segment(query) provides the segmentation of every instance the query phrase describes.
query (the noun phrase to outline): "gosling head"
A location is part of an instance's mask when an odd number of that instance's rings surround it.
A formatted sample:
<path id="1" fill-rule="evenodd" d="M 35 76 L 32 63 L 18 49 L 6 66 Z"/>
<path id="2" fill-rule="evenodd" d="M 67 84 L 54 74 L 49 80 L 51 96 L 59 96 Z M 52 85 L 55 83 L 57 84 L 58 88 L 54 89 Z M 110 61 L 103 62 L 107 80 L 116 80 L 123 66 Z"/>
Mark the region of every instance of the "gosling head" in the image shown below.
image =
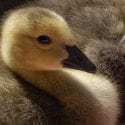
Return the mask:
<path id="1" fill-rule="evenodd" d="M 57 70 L 63 68 L 61 67 L 66 67 L 84 70 L 89 72 L 94 71 L 95 71 L 95 67 L 93 63 L 75 46 L 74 39 L 72 33 L 65 20 L 60 16 L 54 12 L 40 7 L 28 7 L 26 8 L 22 8 L 10 13 L 8 17 L 3 24 L 2 30 L 1 41 L 1 47 L 2 55 L 3 59 L 8 66 L 9 67 L 13 69 L 32 70 L 32 71 L 53 70 Z"/>

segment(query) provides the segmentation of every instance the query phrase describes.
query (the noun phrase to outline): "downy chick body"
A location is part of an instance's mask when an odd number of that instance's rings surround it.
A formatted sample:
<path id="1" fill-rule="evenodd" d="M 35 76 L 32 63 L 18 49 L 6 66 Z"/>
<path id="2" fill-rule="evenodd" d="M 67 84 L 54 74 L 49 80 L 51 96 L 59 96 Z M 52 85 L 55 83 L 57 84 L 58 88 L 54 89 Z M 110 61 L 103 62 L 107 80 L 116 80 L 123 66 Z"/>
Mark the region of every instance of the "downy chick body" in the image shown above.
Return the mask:
<path id="1" fill-rule="evenodd" d="M 60 16 L 54 12 L 40 7 L 34 6 L 36 7 L 27 7 L 19 9 L 12 11 L 9 15 L 5 20 L 2 27 L 1 40 L 1 52 L 2 58 L 4 62 L 10 69 L 12 71 L 28 82 L 46 92 L 55 98 L 63 105 L 63 109 L 65 113 L 64 117 L 60 120 L 51 122 L 48 124 L 57 124 L 59 125 L 64 124 L 79 125 L 83 124 L 88 125 L 113 125 L 116 123 L 119 112 L 119 101 L 118 97 L 117 88 L 106 79 L 100 76 L 95 76 L 81 71 L 70 69 L 63 69 L 64 64 L 63 60 L 68 61 L 74 61 L 68 58 L 71 56 L 75 59 L 78 59 L 69 52 L 73 49 L 78 52 L 80 51 L 75 47 L 74 38 L 70 29 L 65 20 Z M 2 118 L 2 124 L 28 124 L 28 119 L 23 118 L 23 120 L 19 120 L 23 116 L 25 116 L 25 112 L 20 114 L 20 116 L 18 116 L 20 105 L 25 108 L 25 103 L 19 103 L 19 106 L 17 102 L 21 100 L 26 99 L 25 90 L 19 85 L 16 80 L 16 84 L 11 84 L 8 88 L 7 86 L 8 82 L 3 83 L 3 76 L 1 82 L 1 86 L 6 88 L 1 88 L 1 92 L 8 96 L 1 96 L 2 109 L 5 109 L 6 106 L 11 106 L 7 108 L 6 114 L 3 114 L 5 110 L 1 110 Z M 81 64 L 78 65 L 76 61 L 74 65 L 72 65 L 73 62 L 68 63 L 68 66 L 74 66 L 74 68 L 78 68 L 82 67 L 82 69 L 89 71 L 96 69 L 93 64 L 86 57 L 82 55 L 79 60 L 87 59 L 87 63 Z M 39 121 L 35 119 L 33 115 L 33 124 L 47 124 L 47 117 L 45 121 L 40 117 L 45 116 L 43 112 L 40 116 Z M 3 98 L 8 97 L 13 99 L 11 100 L 8 99 L 7 104 L 5 103 Z M 31 101 L 28 97 L 29 110 L 32 111 L 29 102 Z M 16 94 L 13 95 L 11 91 L 13 91 L 16 87 Z M 34 111 L 38 113 L 37 109 L 39 105 L 35 104 L 37 108 Z M 12 108 L 13 103 L 16 107 Z M 19 18 L 22 13 L 23 17 Z M 11 117 L 14 115 L 15 113 L 15 117 Z M 5 72 L 5 76 L 7 75 Z M 13 79 L 15 78 L 11 76 Z"/>

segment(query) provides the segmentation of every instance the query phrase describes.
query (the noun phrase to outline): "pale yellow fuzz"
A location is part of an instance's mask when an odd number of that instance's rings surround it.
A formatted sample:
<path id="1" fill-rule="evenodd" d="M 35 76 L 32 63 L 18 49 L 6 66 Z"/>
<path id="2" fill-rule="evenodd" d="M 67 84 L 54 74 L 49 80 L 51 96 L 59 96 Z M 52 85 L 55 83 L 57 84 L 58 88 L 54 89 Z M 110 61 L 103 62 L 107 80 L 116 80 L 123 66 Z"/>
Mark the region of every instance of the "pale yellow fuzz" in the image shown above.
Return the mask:
<path id="1" fill-rule="evenodd" d="M 3 25 L 2 36 L 1 40 L 2 44 L 1 43 L 2 55 L 4 60 L 7 64 L 9 67 L 26 68 L 32 70 L 41 70 L 40 67 L 42 67 L 42 69 L 52 69 L 58 67 L 58 68 L 63 66 L 60 63 L 60 61 L 66 58 L 67 58 L 68 54 L 64 48 L 65 45 L 74 45 L 74 39 L 70 29 L 65 21 L 62 17 L 58 15 L 54 12 L 47 9 L 45 9 L 38 7 L 30 7 L 28 8 L 20 9 L 13 13 L 9 15 L 7 19 Z M 37 37 L 41 36 L 42 35 L 46 35 L 50 37 L 52 41 L 52 44 L 47 46 L 45 45 L 40 45 L 38 42 Z M 21 13 L 22 14 L 24 15 L 20 17 Z M 44 58 L 44 62 L 42 61 Z M 53 65 L 52 67 L 50 66 Z"/>
<path id="2" fill-rule="evenodd" d="M 86 118 L 86 124 L 84 125 L 115 125 L 119 114 L 119 95 L 118 95 L 116 87 L 108 80 L 102 76 L 96 75 L 92 75 L 92 74 L 81 71 L 69 69 L 65 69 L 61 70 L 54 71 L 34 72 L 21 71 L 19 74 L 25 79 L 37 87 L 45 90 L 52 95 L 62 102 L 62 104 L 64 104 L 68 110 L 73 110 L 76 114 L 76 118 L 80 119 L 78 123 L 78 125 L 80 125 L 84 122 L 84 118 Z M 72 118 L 72 113 L 71 116 Z"/>
<path id="3" fill-rule="evenodd" d="M 73 121 L 71 125 L 115 125 L 119 111 L 119 101 L 116 87 L 112 84 L 106 79 L 101 76 L 91 74 L 80 71 L 68 69 L 62 69 L 62 60 L 67 59 L 68 57 L 68 53 L 65 47 L 66 45 L 70 46 L 75 44 L 72 32 L 64 19 L 60 16 L 54 12 L 47 9 L 42 8 L 38 7 L 27 7 L 29 8 L 24 8 L 16 10 L 16 11 L 9 14 L 7 19 L 6 19 L 2 29 L 1 44 L 2 57 L 4 61 L 9 68 L 17 73 L 21 77 L 35 86 L 45 91 L 60 101 L 64 107 L 65 111 L 72 112 L 69 116 L 69 121 Z M 40 43 L 37 38 L 42 35 L 45 35 L 50 37 L 52 41 L 49 45 L 44 45 Z"/>

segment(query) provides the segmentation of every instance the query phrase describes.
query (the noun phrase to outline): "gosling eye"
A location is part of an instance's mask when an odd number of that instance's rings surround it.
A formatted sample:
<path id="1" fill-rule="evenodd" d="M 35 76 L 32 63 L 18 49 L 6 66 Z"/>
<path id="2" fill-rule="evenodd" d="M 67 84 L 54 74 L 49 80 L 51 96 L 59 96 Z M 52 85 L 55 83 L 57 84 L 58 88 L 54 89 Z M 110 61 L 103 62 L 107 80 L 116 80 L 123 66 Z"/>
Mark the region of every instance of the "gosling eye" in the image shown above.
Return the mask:
<path id="1" fill-rule="evenodd" d="M 52 42 L 49 36 L 45 35 L 42 35 L 38 37 L 37 40 L 40 44 L 44 44 L 47 45 L 51 43 Z"/>

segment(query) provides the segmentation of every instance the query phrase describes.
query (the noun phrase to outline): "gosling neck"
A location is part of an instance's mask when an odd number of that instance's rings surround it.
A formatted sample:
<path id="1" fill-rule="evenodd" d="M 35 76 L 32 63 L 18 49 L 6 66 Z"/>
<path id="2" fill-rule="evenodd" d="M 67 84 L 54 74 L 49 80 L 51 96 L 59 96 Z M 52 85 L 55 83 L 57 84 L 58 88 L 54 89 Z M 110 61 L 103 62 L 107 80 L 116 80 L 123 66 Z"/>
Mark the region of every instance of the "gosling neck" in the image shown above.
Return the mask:
<path id="1" fill-rule="evenodd" d="M 30 71 L 18 70 L 18 72 L 17 72 L 21 77 L 35 86 L 43 90 L 44 90 L 50 94 L 55 97 L 62 102 L 67 103 L 67 98 L 69 102 L 70 99 L 76 101 L 78 102 L 78 97 L 82 95 L 83 90 L 81 90 L 81 86 L 80 82 L 76 81 L 78 80 L 74 78 L 71 74 L 67 72 L 70 69 L 61 69 L 63 70 L 47 71 Z M 72 73 L 72 70 L 71 71 Z"/>

